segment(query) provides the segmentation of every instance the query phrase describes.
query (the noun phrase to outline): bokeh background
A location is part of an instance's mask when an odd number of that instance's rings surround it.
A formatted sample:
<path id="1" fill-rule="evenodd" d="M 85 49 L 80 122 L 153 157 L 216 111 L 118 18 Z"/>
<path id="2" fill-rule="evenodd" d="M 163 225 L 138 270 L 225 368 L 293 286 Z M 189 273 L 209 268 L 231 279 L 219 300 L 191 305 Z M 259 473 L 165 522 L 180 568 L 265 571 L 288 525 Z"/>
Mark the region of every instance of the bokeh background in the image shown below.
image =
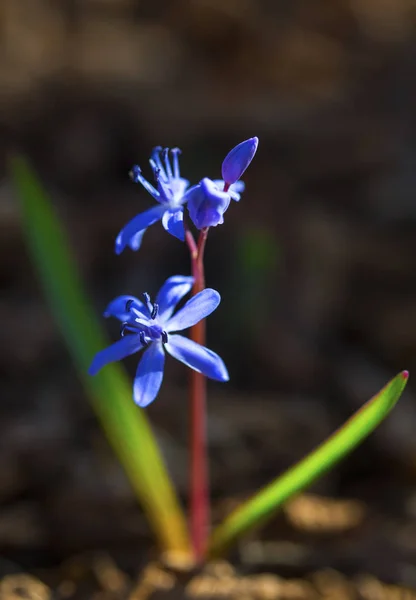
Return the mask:
<path id="1" fill-rule="evenodd" d="M 6 170 L 7 156 L 18 149 L 29 157 L 44 182 L 69 233 L 79 267 L 98 313 L 118 293 L 155 293 L 167 275 L 190 272 L 186 248 L 157 225 L 148 230 L 140 253 L 113 254 L 114 236 L 131 217 L 152 205 L 144 190 L 129 181 L 128 171 L 135 162 L 146 170 L 149 153 L 155 145 L 180 146 L 182 173 L 195 183 L 204 176 L 219 177 L 223 157 L 237 143 L 256 134 L 260 139 L 258 154 L 244 177 L 247 189 L 240 203 L 230 206 L 225 223 L 210 232 L 206 253 L 207 284 L 220 290 L 224 301 L 208 323 L 209 345 L 223 356 L 232 377 L 229 385 L 211 385 L 209 411 L 214 517 L 308 452 L 403 367 L 416 372 L 416 118 L 416 3 L 412 0 L 190 0 L 147 2 L 140 0 L 1 0 L 0 9 L 0 229 L 1 326 L 0 479 L 0 547 L 3 572 L 18 564 L 28 569 L 56 564 L 84 551 L 105 550 L 131 569 L 149 555 L 152 539 L 131 489 L 97 425 L 42 293 L 25 245 L 17 202 Z M 239 559 L 250 568 L 273 565 L 278 571 L 296 573 L 329 566 L 348 572 L 369 572 L 388 580 L 416 586 L 416 404 L 410 388 L 390 419 L 348 460 L 314 487 L 314 491 L 327 497 L 352 500 L 352 513 L 365 515 L 338 527 L 325 502 L 317 512 L 312 501 L 300 521 L 313 523 L 306 532 L 288 512 L 259 536 L 270 539 L 266 547 L 242 545 Z M 185 498 L 187 457 L 186 371 L 170 360 L 160 398 L 148 410 L 175 481 Z M 115 340 L 118 326 L 102 322 Z M 131 374 L 137 362 L 126 361 Z"/>

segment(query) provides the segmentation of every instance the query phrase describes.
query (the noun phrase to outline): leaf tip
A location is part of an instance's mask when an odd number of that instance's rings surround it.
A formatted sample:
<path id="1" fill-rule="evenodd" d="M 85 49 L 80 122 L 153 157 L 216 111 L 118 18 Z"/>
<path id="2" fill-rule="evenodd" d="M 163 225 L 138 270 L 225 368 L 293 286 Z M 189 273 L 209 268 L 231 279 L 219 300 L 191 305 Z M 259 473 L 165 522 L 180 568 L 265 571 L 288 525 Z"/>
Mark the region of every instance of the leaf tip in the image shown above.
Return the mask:
<path id="1" fill-rule="evenodd" d="M 401 373 L 402 378 L 406 381 L 409 377 L 409 372 L 407 370 L 403 370 Z"/>

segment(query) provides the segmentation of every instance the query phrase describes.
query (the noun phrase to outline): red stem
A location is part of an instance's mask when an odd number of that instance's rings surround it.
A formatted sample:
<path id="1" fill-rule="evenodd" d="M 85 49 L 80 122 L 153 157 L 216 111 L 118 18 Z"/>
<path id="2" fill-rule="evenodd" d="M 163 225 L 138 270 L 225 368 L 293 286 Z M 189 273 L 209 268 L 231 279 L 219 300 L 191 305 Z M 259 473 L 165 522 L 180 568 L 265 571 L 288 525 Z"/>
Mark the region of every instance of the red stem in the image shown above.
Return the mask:
<path id="1" fill-rule="evenodd" d="M 206 550 L 209 527 L 210 510 L 209 501 L 209 483 L 206 420 L 206 379 L 204 375 L 191 370 L 190 375 L 190 494 L 189 502 L 190 508 L 190 524 L 191 536 L 195 557 L 198 562 L 204 558 Z M 186 239 L 191 255 L 192 272 L 194 279 L 192 295 L 197 294 L 205 288 L 205 281 L 203 257 L 208 232 L 208 228 L 201 230 L 197 246 L 190 230 L 186 230 Z M 191 328 L 190 336 L 192 340 L 205 346 L 205 320 L 202 320 Z"/>
<path id="2" fill-rule="evenodd" d="M 206 420 L 207 416 L 206 401 L 206 376 L 191 370 L 190 375 L 190 493 L 189 501 L 190 513 L 190 530 L 195 559 L 200 563 L 204 558 L 206 553 L 210 518 L 209 479 L 208 458 L 207 433 Z M 194 279 L 192 294 L 194 296 L 205 288 L 204 253 L 209 227 L 201 229 L 197 245 L 192 234 L 185 225 L 185 238 L 190 252 L 192 272 Z M 197 343 L 205 346 L 206 331 L 204 319 L 191 328 L 190 335 L 191 339 Z M 228 191 L 230 184 L 224 182 L 224 191 Z"/>

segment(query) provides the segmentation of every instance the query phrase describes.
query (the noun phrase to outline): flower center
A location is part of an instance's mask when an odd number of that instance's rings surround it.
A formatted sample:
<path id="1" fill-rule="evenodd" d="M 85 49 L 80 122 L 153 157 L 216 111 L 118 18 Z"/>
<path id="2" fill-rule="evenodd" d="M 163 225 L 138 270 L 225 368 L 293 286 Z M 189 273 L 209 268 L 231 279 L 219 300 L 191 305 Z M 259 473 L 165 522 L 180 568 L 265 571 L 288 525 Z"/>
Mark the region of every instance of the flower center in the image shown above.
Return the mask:
<path id="1" fill-rule="evenodd" d="M 127 333 L 139 335 L 140 340 L 143 346 L 146 346 L 150 343 L 161 339 L 163 343 L 168 343 L 168 335 L 157 321 L 159 307 L 157 303 L 151 303 L 149 294 L 145 293 L 144 296 L 145 302 L 150 318 L 147 317 L 135 308 L 133 299 L 126 302 L 126 310 L 131 316 L 128 321 L 123 322 L 121 326 L 120 334 L 123 338 Z"/>

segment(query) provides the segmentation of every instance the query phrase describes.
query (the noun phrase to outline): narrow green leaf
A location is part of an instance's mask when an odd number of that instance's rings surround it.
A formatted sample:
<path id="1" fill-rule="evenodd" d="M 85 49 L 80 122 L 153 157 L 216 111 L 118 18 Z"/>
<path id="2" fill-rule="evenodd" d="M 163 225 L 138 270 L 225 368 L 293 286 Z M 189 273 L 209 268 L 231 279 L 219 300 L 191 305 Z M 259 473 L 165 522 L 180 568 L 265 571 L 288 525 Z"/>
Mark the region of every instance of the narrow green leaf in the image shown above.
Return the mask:
<path id="1" fill-rule="evenodd" d="M 265 523 L 283 503 L 309 486 L 321 475 L 330 469 L 364 440 L 381 422 L 389 413 L 397 402 L 405 387 L 408 377 L 408 371 L 403 371 L 393 379 L 376 395 L 371 399 L 325 442 L 298 463 L 257 493 L 256 495 L 234 511 L 213 533 L 210 545 L 210 556 L 217 557 L 224 553 L 230 544 L 253 527 Z"/>
<path id="2" fill-rule="evenodd" d="M 13 157 L 10 162 L 11 175 L 20 201 L 24 231 L 32 259 L 39 273 L 44 292 L 63 335 L 93 407 L 109 440 L 118 456 L 144 509 L 161 547 L 166 552 L 189 554 L 190 548 L 185 519 L 167 473 L 144 411 L 135 406 L 132 399 L 132 388 L 122 367 L 117 364 L 108 365 L 94 377 L 88 377 L 87 370 L 92 358 L 97 351 L 108 345 L 97 318 L 86 297 L 71 253 L 66 235 L 45 192 L 32 169 L 22 157 Z"/>

